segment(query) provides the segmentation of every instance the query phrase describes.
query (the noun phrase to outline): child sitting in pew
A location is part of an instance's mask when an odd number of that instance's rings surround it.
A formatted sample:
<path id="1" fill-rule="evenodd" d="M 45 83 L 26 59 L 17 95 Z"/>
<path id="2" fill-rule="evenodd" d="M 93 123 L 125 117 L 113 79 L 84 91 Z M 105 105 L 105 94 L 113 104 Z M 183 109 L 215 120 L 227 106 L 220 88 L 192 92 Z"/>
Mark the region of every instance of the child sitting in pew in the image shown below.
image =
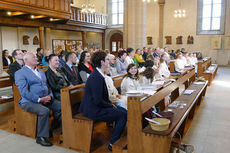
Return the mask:
<path id="1" fill-rule="evenodd" d="M 140 88 L 139 79 L 138 70 L 136 65 L 132 63 L 133 64 L 129 64 L 127 70 L 127 74 L 122 81 L 121 86 L 121 93 L 122 95 L 126 95 L 127 92 L 134 90 L 139 90 Z"/>

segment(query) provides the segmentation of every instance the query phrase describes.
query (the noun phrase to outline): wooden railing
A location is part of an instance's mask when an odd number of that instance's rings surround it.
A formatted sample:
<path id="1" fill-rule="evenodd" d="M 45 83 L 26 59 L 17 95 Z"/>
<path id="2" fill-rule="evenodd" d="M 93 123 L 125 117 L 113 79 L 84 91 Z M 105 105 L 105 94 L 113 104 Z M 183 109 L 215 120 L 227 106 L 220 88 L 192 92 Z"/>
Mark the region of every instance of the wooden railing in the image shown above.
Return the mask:
<path id="1" fill-rule="evenodd" d="M 83 22 L 91 24 L 103 25 L 106 26 L 107 24 L 107 15 L 105 14 L 99 13 L 97 12 L 93 14 L 89 13 L 82 13 L 80 8 L 74 7 L 71 6 L 70 13 L 71 13 L 70 20 L 72 21 Z"/>

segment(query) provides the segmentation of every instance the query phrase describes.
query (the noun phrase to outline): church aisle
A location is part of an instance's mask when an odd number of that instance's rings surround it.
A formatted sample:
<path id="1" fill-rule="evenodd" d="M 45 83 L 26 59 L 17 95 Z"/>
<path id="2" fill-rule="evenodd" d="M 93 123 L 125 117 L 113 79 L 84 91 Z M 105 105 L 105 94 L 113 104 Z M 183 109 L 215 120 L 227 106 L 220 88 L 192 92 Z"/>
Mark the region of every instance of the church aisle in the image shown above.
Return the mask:
<path id="1" fill-rule="evenodd" d="M 229 152 L 230 148 L 229 142 L 230 136 L 230 106 L 229 93 L 230 95 L 230 67 L 219 67 L 217 74 L 214 80 L 210 86 L 209 86 L 205 97 L 193 120 L 189 130 L 183 140 L 184 144 L 185 143 L 193 144 L 195 148 L 195 153 L 224 153 Z"/>
<path id="2" fill-rule="evenodd" d="M 1 153 L 76 153 L 76 152 L 71 150 L 59 147 L 54 145 L 55 146 L 49 147 L 43 147 L 37 144 L 36 144 L 35 140 L 32 139 L 24 136 L 19 135 L 6 132 L 7 131 L 0 130 L 0 143 Z"/>

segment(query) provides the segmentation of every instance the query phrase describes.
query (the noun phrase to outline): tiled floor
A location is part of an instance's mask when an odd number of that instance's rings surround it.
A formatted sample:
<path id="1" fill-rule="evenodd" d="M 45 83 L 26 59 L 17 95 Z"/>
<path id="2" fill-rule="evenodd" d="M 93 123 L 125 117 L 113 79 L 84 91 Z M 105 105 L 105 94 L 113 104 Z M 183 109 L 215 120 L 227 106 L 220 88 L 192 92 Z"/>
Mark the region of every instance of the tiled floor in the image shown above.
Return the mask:
<path id="1" fill-rule="evenodd" d="M 193 120 L 190 128 L 186 136 L 184 137 L 183 142 L 193 144 L 195 147 L 195 153 L 230 153 L 230 146 L 229 142 L 230 138 L 230 97 L 230 68 L 224 67 L 223 68 L 219 68 L 218 72 L 212 84 L 208 89 L 205 97 L 198 111 Z M 0 152 L 3 153 L 76 153 L 76 152 L 59 147 L 55 146 L 46 148 L 36 144 L 35 140 L 22 136 L 5 132 L 5 131 L 0 130 Z"/>
<path id="2" fill-rule="evenodd" d="M 14 134 L 13 134 L 0 130 L 0 152 L 3 153 L 76 153 L 76 152 L 56 146 L 48 147 L 43 147 L 37 144 L 36 143 L 34 139 L 30 139 L 30 138 Z"/>
<path id="3" fill-rule="evenodd" d="M 214 81 L 208 89 L 204 100 L 195 116 L 190 128 L 183 140 L 184 143 L 189 143 L 194 145 L 196 150 L 194 151 L 197 153 L 230 153 L 230 147 L 229 143 L 230 137 L 230 97 L 229 99 L 230 93 L 230 68 L 226 67 L 218 68 L 218 72 L 216 76 Z"/>

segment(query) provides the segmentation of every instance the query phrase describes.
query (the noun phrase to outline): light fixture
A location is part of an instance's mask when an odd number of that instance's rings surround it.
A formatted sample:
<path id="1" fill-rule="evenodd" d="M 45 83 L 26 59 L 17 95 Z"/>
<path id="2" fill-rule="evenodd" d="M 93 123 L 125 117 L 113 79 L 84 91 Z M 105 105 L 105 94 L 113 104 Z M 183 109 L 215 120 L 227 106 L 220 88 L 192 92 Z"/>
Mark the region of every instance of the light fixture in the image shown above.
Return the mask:
<path id="1" fill-rule="evenodd" d="M 87 0 L 87 4 L 83 4 L 82 7 L 81 13 L 82 12 L 83 13 L 87 13 L 85 14 L 89 13 L 92 14 L 96 12 L 95 9 L 95 8 L 94 4 L 89 4 L 88 1 L 89 0 Z"/>
<path id="2" fill-rule="evenodd" d="M 145 2 L 150 3 L 151 1 L 156 2 L 158 1 L 156 0 L 143 0 L 143 2 Z"/>
<path id="3" fill-rule="evenodd" d="M 186 17 L 186 10 L 185 9 L 181 9 L 181 0 L 179 0 L 179 9 L 178 10 L 174 10 L 174 17 L 177 18 L 182 18 Z"/>
<path id="4" fill-rule="evenodd" d="M 50 18 L 51 23 L 54 19 L 52 18 Z"/>
<path id="5" fill-rule="evenodd" d="M 11 16 L 12 14 L 13 13 L 9 11 L 8 10 L 7 15 Z"/>
<path id="6" fill-rule="evenodd" d="M 33 19 L 36 17 L 33 15 L 31 15 L 30 18 Z"/>
<path id="7" fill-rule="evenodd" d="M 174 11 L 174 16 L 175 18 L 179 18 L 186 17 L 186 10 L 183 10 L 179 9 Z"/>

